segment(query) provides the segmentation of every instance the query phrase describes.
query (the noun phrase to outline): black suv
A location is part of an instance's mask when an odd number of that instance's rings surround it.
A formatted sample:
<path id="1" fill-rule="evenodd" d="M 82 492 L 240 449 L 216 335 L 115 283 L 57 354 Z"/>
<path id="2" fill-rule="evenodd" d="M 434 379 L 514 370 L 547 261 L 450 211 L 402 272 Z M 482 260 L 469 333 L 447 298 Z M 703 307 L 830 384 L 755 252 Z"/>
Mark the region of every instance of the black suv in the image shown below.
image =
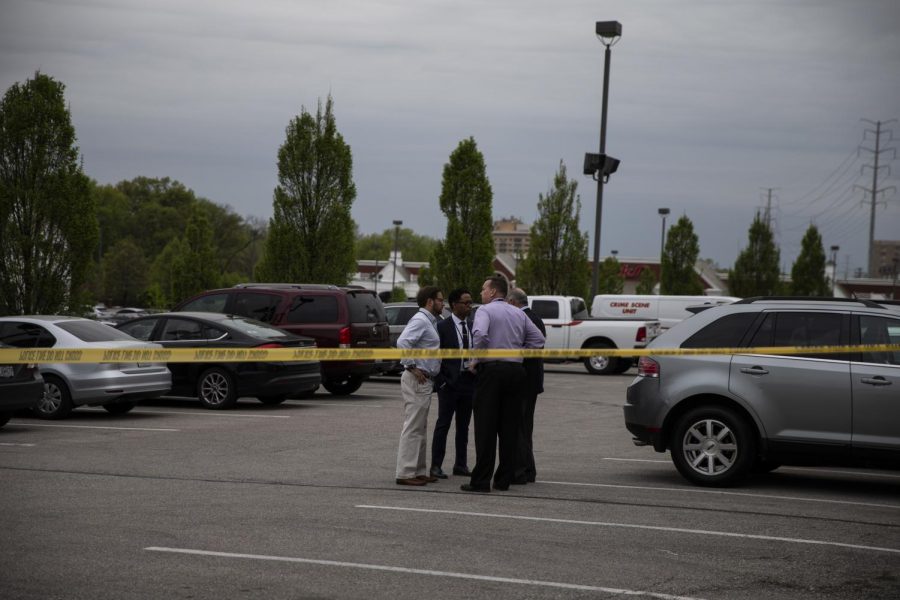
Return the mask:
<path id="1" fill-rule="evenodd" d="M 207 291 L 181 302 L 174 310 L 213 312 L 246 316 L 268 323 L 295 334 L 314 338 L 318 348 L 389 348 L 389 328 L 382 302 L 373 291 L 360 288 L 313 284 L 254 283 L 237 285 L 232 288 Z M 356 391 L 367 377 L 380 372 L 383 363 L 379 361 L 358 360 L 354 361 L 321 361 L 322 385 L 333 395 L 349 395 Z"/>

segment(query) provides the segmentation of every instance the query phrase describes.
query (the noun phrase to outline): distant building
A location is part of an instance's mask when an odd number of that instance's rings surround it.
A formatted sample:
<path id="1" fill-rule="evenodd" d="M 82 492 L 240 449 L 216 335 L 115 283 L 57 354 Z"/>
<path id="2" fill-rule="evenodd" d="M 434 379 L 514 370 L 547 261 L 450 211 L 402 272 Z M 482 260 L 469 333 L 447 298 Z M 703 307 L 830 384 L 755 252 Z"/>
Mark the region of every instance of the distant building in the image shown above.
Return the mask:
<path id="1" fill-rule="evenodd" d="M 530 238 L 530 227 L 526 225 L 519 219 L 515 217 L 509 217 L 494 222 L 492 234 L 495 253 L 499 255 L 506 254 L 518 257 L 523 257 L 528 253 Z"/>
<path id="2" fill-rule="evenodd" d="M 873 279 L 882 278 L 893 279 L 898 269 L 900 269 L 900 240 L 875 240 L 873 243 L 872 262 L 869 266 L 869 277 Z"/>

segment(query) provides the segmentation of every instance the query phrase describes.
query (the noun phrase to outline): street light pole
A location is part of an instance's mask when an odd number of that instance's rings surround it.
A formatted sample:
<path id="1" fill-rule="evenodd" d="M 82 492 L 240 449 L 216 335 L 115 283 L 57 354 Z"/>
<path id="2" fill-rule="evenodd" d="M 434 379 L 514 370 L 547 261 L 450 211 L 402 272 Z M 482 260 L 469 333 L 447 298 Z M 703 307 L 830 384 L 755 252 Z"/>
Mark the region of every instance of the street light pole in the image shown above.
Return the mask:
<path id="1" fill-rule="evenodd" d="M 611 47 L 621 36 L 621 23 L 614 21 L 596 22 L 595 29 L 596 34 L 605 47 L 604 60 L 604 72 L 602 96 L 599 152 L 600 157 L 605 157 L 607 115 L 608 109 L 608 95 L 611 53 Z M 600 171 L 597 177 L 597 187 L 593 257 L 593 263 L 591 293 L 591 298 L 597 294 L 599 285 L 599 267 L 600 245 L 602 214 L 603 190 L 606 176 Z"/>
<path id="2" fill-rule="evenodd" d="M 831 286 L 831 296 L 834 297 L 835 289 L 835 285 L 837 273 L 837 254 L 840 248 L 838 245 L 832 245 L 830 248 L 832 255 L 832 262 L 833 268 Z"/>
<path id="3" fill-rule="evenodd" d="M 662 270 L 664 250 L 666 225 L 666 216 L 671 213 L 669 208 L 659 208 L 658 213 L 662 218 L 661 242 L 660 249 L 660 256 L 659 271 L 660 275 L 659 290 L 660 295 L 662 291 Z"/>
<path id="4" fill-rule="evenodd" d="M 394 220 L 393 224 L 395 228 L 395 234 L 393 254 L 392 264 L 393 262 L 392 276 L 391 295 L 393 295 L 395 286 L 397 263 L 398 240 L 399 236 L 399 230 L 403 223 L 403 220 Z"/>

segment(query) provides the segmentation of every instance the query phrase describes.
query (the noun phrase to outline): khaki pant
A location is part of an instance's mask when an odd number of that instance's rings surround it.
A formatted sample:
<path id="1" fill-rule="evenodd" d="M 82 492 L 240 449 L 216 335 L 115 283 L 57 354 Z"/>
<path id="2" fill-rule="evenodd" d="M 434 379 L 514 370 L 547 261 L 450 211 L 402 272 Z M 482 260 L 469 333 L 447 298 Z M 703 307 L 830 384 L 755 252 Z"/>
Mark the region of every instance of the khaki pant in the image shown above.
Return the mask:
<path id="1" fill-rule="evenodd" d="M 427 423 L 433 388 L 433 384 L 430 379 L 421 385 L 411 371 L 404 371 L 401 377 L 401 391 L 404 402 L 404 422 L 400 437 L 397 462 L 396 475 L 398 479 L 414 478 L 419 475 L 427 475 L 426 457 Z"/>

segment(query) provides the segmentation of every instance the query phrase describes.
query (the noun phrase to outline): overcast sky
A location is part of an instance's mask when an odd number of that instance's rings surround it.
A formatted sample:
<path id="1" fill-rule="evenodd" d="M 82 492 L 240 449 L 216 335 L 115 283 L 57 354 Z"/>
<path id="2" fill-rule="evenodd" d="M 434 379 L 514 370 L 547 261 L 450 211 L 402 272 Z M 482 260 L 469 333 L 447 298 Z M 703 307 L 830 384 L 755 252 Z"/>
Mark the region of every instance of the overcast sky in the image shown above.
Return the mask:
<path id="1" fill-rule="evenodd" d="M 596 183 L 581 174 L 584 153 L 598 151 L 604 49 L 594 34 L 595 20 L 619 20 L 624 34 L 612 51 L 607 152 L 623 162 L 604 190 L 600 252 L 618 249 L 620 257 L 658 256 L 661 224 L 657 208 L 670 207 L 669 224 L 684 213 L 693 221 L 703 256 L 729 267 L 747 240 L 747 229 L 773 187 L 772 215 L 784 267 L 789 270 L 809 222 L 819 225 L 826 247 L 840 245 L 840 269 L 866 266 L 870 210 L 857 186 L 872 187 L 872 153 L 856 150 L 860 144 L 875 148 L 863 119 L 886 121 L 900 117 L 900 7 L 898 0 L 590 0 L 0 0 L 0 89 L 41 72 L 64 82 L 87 175 L 104 184 L 141 176 L 175 178 L 202 196 L 249 216 L 271 217 L 277 153 L 290 119 L 332 93 L 338 128 L 352 148 L 358 196 L 352 211 L 362 233 L 383 231 L 397 218 L 421 234 L 443 237 L 446 223 L 438 206 L 442 168 L 459 141 L 472 135 L 484 155 L 494 194 L 494 218 L 513 215 L 533 222 L 539 193 L 546 193 L 561 159 L 579 185 L 582 229 L 594 235 Z M 875 239 L 900 239 L 900 195 L 877 207 Z M 886 151 L 879 188 L 899 185 L 900 164 Z M 894 142 L 885 134 L 882 147 L 900 147 L 900 123 L 894 123 Z"/>

